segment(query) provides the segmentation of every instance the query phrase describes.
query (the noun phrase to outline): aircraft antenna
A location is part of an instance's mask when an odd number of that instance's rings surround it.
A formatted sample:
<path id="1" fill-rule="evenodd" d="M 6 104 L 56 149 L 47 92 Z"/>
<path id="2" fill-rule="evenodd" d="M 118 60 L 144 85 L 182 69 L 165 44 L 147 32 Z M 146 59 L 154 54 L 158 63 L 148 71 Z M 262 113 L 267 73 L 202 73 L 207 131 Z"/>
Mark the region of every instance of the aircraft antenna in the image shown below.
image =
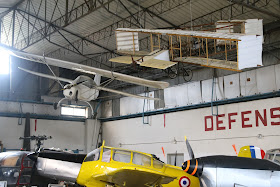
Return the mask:
<path id="1" fill-rule="evenodd" d="M 177 166 L 177 151 L 176 149 L 175 157 L 174 166 Z"/>

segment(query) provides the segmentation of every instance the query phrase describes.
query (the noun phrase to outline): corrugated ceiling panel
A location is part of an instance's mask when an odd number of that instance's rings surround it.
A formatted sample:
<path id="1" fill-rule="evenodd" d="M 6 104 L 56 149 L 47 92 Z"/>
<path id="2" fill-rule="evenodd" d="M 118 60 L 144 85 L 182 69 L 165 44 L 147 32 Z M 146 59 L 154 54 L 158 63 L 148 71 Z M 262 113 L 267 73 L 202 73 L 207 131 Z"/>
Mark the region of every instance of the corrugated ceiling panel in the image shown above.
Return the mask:
<path id="1" fill-rule="evenodd" d="M 141 10 L 140 5 L 147 8 L 160 2 L 162 0 L 156 0 L 152 1 L 146 0 L 132 0 L 137 4 L 139 3 L 140 7 L 128 1 L 121 1 L 129 11 L 126 10 L 120 2 L 116 0 L 109 4 L 109 9 L 110 13 L 103 7 L 66 27 L 69 30 L 82 36 L 86 36 L 92 33 L 97 32 L 117 22 L 123 18 L 130 17 L 130 13 L 134 14 Z M 159 15 L 161 17 L 176 25 L 180 25 L 190 21 L 191 19 L 195 19 L 208 14 L 214 11 L 230 5 L 229 1 L 221 0 L 202 0 L 192 1 L 191 7 L 188 0 L 178 1 L 180 0 L 168 1 L 164 1 L 163 6 L 171 6 L 166 3 L 180 3 L 180 5 Z M 64 0 L 59 1 L 51 0 L 47 2 L 47 21 L 55 20 L 64 14 L 66 9 Z M 260 18 L 264 19 L 264 23 L 268 23 L 276 19 L 271 16 L 244 8 L 246 13 L 241 15 L 241 14 L 234 13 L 232 19 L 237 19 Z M 41 41 L 29 47 L 26 51 L 38 54 L 42 54 L 42 50 L 47 54 L 59 48 L 45 41 Z M 103 34 L 106 32 L 103 30 L 100 36 L 95 34 L 96 38 L 91 38 L 97 43 L 111 50 L 116 49 L 114 34 L 109 37 L 107 29 L 106 33 L 107 37 L 104 39 Z M 156 28 L 169 27 L 172 26 L 156 16 L 147 14 L 145 28 Z M 45 1 L 41 1 L 35 0 L 31 0 L 31 13 L 36 14 L 39 7 L 40 9 L 38 16 L 44 19 L 45 15 Z M 21 34 L 17 34 L 16 42 L 21 40 L 26 37 L 28 28 L 25 20 L 22 25 L 22 31 L 19 33 L 19 27 L 23 19 L 19 15 L 19 19 L 16 23 L 16 32 Z M 274 0 L 275 1 L 269 1 L 268 5 L 262 4 L 264 10 L 277 14 L 280 10 L 278 1 Z M 88 45 L 84 47 L 84 53 L 87 54 L 97 53 L 106 51 L 106 50 L 89 43 Z M 85 59 L 79 55 L 74 54 L 70 52 L 64 54 L 56 53 L 62 58 L 67 59 L 71 59 L 72 61 L 79 62 Z M 51 36 L 51 40 L 63 46 L 67 46 L 68 42 L 56 33 Z M 84 3 L 84 0 L 69 0 L 68 9 L 74 8 Z M 11 24 L 11 13 L 3 21 L 6 26 L 6 33 L 11 29 L 7 26 Z M 0 4 L 11 6 L 20 0 L 4 1 L 0 0 Z M 70 42 L 78 40 L 78 38 L 72 35 L 63 33 Z M 36 28 L 41 29 L 45 24 L 41 21 L 36 21 Z M 28 1 L 25 1 L 18 7 L 23 10 L 27 10 L 26 7 Z M 215 14 L 215 17 L 211 18 L 215 21 L 220 18 L 219 14 Z M 36 20 L 30 16 L 30 22 L 34 24 Z M 8 38 L 11 42 L 11 33 Z M 5 43 L 4 38 L 3 36 L 1 41 Z M 57 2 L 58 7 L 54 9 Z M 155 12 L 160 11 L 154 9 Z M 225 11 L 223 15 L 227 15 Z M 142 16 L 141 22 L 144 18 Z M 118 16 L 114 16 L 115 13 Z M 102 38 L 101 40 L 97 38 Z"/>

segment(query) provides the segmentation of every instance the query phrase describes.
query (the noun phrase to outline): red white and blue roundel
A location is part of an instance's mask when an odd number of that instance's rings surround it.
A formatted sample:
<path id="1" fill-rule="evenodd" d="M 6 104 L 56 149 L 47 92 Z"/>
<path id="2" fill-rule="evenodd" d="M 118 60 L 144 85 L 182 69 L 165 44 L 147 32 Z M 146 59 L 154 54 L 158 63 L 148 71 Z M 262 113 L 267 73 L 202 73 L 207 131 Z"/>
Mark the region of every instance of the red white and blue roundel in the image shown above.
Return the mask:
<path id="1" fill-rule="evenodd" d="M 179 183 L 180 187 L 189 187 L 191 183 L 189 178 L 185 176 L 184 176 L 180 178 Z"/>

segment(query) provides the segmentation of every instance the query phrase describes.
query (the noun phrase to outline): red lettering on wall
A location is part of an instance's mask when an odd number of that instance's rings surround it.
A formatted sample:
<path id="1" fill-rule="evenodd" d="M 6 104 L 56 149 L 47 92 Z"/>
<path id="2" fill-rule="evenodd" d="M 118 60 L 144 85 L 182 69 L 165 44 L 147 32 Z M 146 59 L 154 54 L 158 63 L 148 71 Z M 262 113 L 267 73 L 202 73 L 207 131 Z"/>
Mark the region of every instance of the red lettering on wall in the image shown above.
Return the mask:
<path id="1" fill-rule="evenodd" d="M 231 129 L 232 122 L 236 122 L 236 120 L 235 119 L 231 119 L 231 116 L 234 116 L 238 114 L 237 112 L 233 113 L 229 113 L 228 116 L 229 125 L 229 129 Z"/>
<path id="2" fill-rule="evenodd" d="M 259 118 L 261 120 L 264 126 L 267 126 L 267 118 L 266 109 L 264 109 L 264 113 L 263 118 L 261 115 L 258 110 L 255 110 L 256 125 L 258 128 L 259 124 Z"/>
<path id="3" fill-rule="evenodd" d="M 213 116 L 205 116 L 205 131 L 213 131 Z M 211 123 L 211 125 L 209 128 L 207 124 L 207 119 L 210 119 Z"/>
<path id="4" fill-rule="evenodd" d="M 245 114 L 251 114 L 251 111 L 243 111 L 245 112 L 241 112 L 242 127 L 243 128 L 247 128 L 252 127 L 252 124 L 245 124 L 246 121 L 249 121 L 249 118 L 247 118 L 246 119 Z"/>
<path id="5" fill-rule="evenodd" d="M 216 116 L 216 120 L 217 130 L 225 130 L 225 127 L 224 126 L 220 126 L 218 125 L 223 124 L 223 120 L 219 120 L 219 117 L 224 117 L 225 115 L 226 114 L 221 114 Z"/>
<path id="6" fill-rule="evenodd" d="M 271 119 L 275 118 L 279 118 L 279 122 L 271 122 L 271 125 L 280 125 L 280 113 L 279 115 L 275 115 L 274 112 L 275 111 L 280 111 L 280 107 L 276 107 L 278 108 L 272 108 L 270 109 Z"/>

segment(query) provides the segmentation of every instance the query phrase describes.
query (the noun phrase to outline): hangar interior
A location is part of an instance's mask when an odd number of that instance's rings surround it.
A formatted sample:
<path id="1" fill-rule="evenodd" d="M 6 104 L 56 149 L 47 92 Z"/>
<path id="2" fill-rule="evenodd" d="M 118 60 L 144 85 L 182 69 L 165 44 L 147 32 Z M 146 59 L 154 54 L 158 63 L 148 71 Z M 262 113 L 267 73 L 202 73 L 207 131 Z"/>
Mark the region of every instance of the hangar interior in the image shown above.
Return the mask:
<path id="1" fill-rule="evenodd" d="M 88 153 L 100 146 L 104 139 L 107 146 L 140 151 L 157 155 L 163 162 L 174 165 L 174 159 L 178 167 L 183 162 L 190 159 L 185 142 L 185 135 L 191 145 L 196 157 L 215 155 L 236 155 L 232 145 L 236 146 L 237 150 L 246 145 L 253 145 L 259 147 L 265 151 L 279 148 L 280 124 L 280 108 L 279 104 L 280 84 L 280 2 L 276 0 L 109 0 L 12 0 L 8 1 L 0 0 L 0 44 L 7 49 L 42 56 L 42 58 L 52 58 L 87 66 L 149 80 L 166 82 L 170 85 L 163 89 L 139 85 L 113 78 L 102 76 L 101 81 L 105 88 L 100 90 L 98 97 L 88 102 L 69 100 L 60 102 L 67 87 L 57 77 L 73 80 L 82 74 L 94 79 L 95 75 L 59 66 L 58 61 L 50 65 L 35 62 L 32 58 L 19 58 L 20 55 L 7 55 L 4 51 L 0 51 L 0 152 L 17 151 L 26 146 L 20 137 L 45 135 L 52 137 L 44 141 L 43 147 L 48 148 L 52 147 L 84 154 Z M 142 34 L 152 30 L 188 31 L 192 33 L 183 45 L 186 49 L 181 46 L 181 35 L 156 34 L 139 35 L 133 35 L 133 49 L 126 63 L 120 63 L 109 60 L 123 55 L 119 50 L 116 30 L 121 28 L 145 30 Z M 169 55 L 179 55 L 175 65 L 167 69 L 138 66 L 135 58 L 135 44 L 142 50 L 151 52 L 162 45 Z M 259 58 L 261 64 L 243 69 L 233 69 L 208 66 L 208 58 L 226 58 L 219 61 L 236 60 L 241 62 L 241 54 L 250 55 L 250 59 Z M 258 49 L 247 46 L 241 47 L 242 39 L 233 41 L 220 39 L 220 35 L 236 33 L 245 37 L 247 33 L 245 24 L 256 20 L 251 29 L 260 40 Z M 182 55 L 187 54 L 192 57 L 196 55 L 207 60 L 207 65 L 197 64 L 198 59 L 186 64 L 182 60 Z M 135 98 L 104 90 L 109 89 L 150 98 L 159 98 L 158 100 Z M 189 39 L 196 34 L 205 34 L 199 38 L 198 49 Z M 17 67 L 56 77 L 52 79 L 35 75 Z M 36 141 L 29 141 L 29 149 L 34 150 Z M 206 32 L 215 32 L 216 38 L 212 39 Z M 82 84 L 86 81 L 76 83 L 76 85 Z M 215 44 L 222 41 L 222 45 Z M 235 48 L 237 56 L 233 54 Z M 187 50 L 184 54 L 181 49 Z M 210 49 L 209 44 L 215 48 Z"/>

